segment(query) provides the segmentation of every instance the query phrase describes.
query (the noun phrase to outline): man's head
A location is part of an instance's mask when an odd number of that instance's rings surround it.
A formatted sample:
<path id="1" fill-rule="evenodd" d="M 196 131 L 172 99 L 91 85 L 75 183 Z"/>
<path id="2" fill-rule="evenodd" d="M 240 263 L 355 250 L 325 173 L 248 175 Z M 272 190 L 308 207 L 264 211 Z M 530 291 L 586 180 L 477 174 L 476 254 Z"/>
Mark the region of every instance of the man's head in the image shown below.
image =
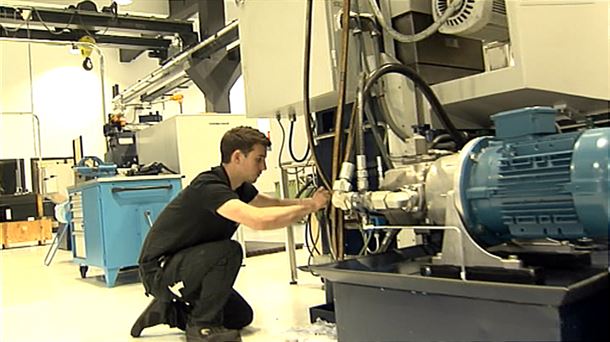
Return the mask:
<path id="1" fill-rule="evenodd" d="M 257 130 L 250 127 L 241 126 L 232 129 L 226 132 L 221 140 L 220 146 L 222 163 L 238 170 L 240 174 L 240 178 L 243 177 L 244 181 L 253 182 L 257 179 L 261 172 L 266 169 L 265 161 L 267 148 L 271 146 L 271 142 L 264 134 Z"/>

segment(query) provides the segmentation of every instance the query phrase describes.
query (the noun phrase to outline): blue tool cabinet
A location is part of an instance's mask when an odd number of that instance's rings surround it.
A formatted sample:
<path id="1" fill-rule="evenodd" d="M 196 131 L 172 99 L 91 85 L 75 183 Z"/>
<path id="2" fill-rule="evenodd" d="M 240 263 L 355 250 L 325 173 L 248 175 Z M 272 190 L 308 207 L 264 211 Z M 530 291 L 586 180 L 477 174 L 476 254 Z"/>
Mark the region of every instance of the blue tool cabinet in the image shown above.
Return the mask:
<path id="1" fill-rule="evenodd" d="M 72 241 L 74 262 L 80 264 L 81 277 L 85 278 L 89 265 L 104 269 L 106 285 L 110 287 L 114 286 L 119 270 L 126 267 L 136 266 L 141 247 L 151 224 L 163 209 L 181 191 L 181 175 L 161 175 L 159 176 L 146 176 L 126 177 L 122 176 L 98 178 L 84 182 L 68 189 L 71 208 Z"/>

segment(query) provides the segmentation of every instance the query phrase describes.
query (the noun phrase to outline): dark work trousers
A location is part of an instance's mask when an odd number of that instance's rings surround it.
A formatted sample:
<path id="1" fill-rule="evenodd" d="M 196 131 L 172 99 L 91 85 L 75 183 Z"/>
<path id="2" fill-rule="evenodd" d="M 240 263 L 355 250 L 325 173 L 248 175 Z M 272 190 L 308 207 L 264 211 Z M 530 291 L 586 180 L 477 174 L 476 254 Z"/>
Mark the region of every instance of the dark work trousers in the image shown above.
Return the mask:
<path id="1" fill-rule="evenodd" d="M 146 292 L 151 294 L 160 301 L 166 302 L 170 309 L 166 310 L 166 322 L 172 326 L 182 326 L 186 317 L 188 324 L 202 326 L 224 326 L 230 329 L 240 329 L 251 323 L 253 318 L 253 311 L 247 302 L 232 288 L 242 262 L 242 249 L 238 242 L 231 240 L 224 240 L 197 245 L 178 252 L 174 255 L 162 258 L 160 262 L 155 262 L 155 268 L 149 265 L 140 265 L 140 271 Z"/>

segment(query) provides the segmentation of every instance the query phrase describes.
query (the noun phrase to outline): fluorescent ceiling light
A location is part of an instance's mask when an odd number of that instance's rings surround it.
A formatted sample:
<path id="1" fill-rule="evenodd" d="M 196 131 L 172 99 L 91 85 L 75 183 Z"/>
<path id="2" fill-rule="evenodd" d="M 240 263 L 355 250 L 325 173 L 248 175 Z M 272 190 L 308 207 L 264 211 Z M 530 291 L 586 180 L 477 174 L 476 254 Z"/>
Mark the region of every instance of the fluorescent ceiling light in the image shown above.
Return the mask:
<path id="1" fill-rule="evenodd" d="M 130 0 L 115 0 L 115 2 L 119 5 L 128 5 L 132 3 L 134 1 Z"/>

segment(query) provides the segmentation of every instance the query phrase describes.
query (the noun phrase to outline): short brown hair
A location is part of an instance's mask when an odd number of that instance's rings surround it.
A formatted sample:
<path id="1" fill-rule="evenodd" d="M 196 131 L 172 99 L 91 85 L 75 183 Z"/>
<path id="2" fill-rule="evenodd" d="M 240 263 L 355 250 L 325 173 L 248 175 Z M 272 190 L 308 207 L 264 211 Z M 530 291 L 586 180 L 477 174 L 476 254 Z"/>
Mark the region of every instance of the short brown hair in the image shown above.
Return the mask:
<path id="1" fill-rule="evenodd" d="M 220 146 L 222 163 L 229 163 L 231 158 L 232 153 L 236 150 L 239 150 L 246 155 L 253 150 L 255 144 L 259 144 L 265 147 L 271 147 L 271 142 L 264 134 L 258 130 L 247 126 L 238 126 L 240 127 L 233 128 L 226 132 L 222 138 Z"/>

